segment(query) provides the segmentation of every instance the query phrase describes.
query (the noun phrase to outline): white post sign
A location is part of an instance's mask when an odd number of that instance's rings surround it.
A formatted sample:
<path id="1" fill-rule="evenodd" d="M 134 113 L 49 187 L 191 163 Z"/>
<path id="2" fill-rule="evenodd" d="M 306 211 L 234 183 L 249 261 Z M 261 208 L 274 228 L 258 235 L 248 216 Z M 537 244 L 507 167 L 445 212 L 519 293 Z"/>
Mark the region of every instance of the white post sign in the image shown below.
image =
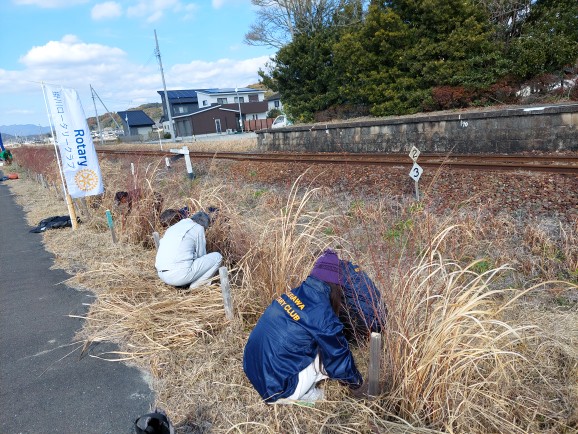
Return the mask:
<path id="1" fill-rule="evenodd" d="M 411 170 L 410 171 L 409 176 L 414 180 L 415 184 L 415 192 L 416 200 L 420 201 L 419 188 L 419 180 L 423 172 L 423 168 L 417 164 L 417 160 L 420 154 L 419 149 L 413 146 L 410 151 L 409 156 L 414 162 Z"/>
<path id="2" fill-rule="evenodd" d="M 184 146 L 180 149 L 170 149 L 171 154 L 172 153 L 184 155 L 185 159 L 186 168 L 190 179 L 194 179 L 195 177 L 192 166 L 189 154 L 189 150 L 187 146 Z"/>
<path id="3" fill-rule="evenodd" d="M 413 146 L 409 154 L 410 158 L 415 162 L 416 162 L 420 154 L 420 153 L 419 149 L 414 146 Z"/>
<path id="4" fill-rule="evenodd" d="M 409 175 L 415 182 L 418 182 L 423 172 L 423 168 L 420 166 L 415 162 L 414 163 Z"/>

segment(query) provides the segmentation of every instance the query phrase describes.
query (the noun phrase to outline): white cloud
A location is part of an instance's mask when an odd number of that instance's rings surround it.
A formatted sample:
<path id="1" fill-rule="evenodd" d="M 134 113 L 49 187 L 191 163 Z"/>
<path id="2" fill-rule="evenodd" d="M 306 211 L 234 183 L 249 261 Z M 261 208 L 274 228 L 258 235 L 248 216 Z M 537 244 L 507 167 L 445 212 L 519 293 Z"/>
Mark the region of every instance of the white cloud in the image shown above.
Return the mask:
<path id="1" fill-rule="evenodd" d="M 74 35 L 65 35 L 61 41 L 49 41 L 46 45 L 33 47 L 27 54 L 20 58 L 20 62 L 30 68 L 46 66 L 58 64 L 63 66 L 67 65 L 90 64 L 97 62 L 109 62 L 114 59 L 123 58 L 126 54 L 122 49 L 98 44 L 88 44 L 81 41 Z"/>
<path id="2" fill-rule="evenodd" d="M 228 4 L 233 5 L 240 5 L 245 4 L 248 6 L 252 5 L 251 4 L 250 0 L 211 0 L 213 8 L 218 9 L 219 9 Z"/>
<path id="3" fill-rule="evenodd" d="M 127 9 L 127 15 L 132 18 L 144 18 L 148 22 L 153 22 L 157 21 L 163 17 L 165 12 L 168 11 L 177 10 L 182 7 L 182 3 L 178 0 L 139 0 L 137 4 L 128 8 Z"/>
<path id="4" fill-rule="evenodd" d="M 92 8 L 91 12 L 91 16 L 93 20 L 97 20 L 112 19 L 120 17 L 122 14 L 122 6 L 116 2 L 111 1 L 97 4 Z"/>
<path id="5" fill-rule="evenodd" d="M 88 2 L 88 0 L 13 0 L 16 5 L 29 6 L 27 5 L 34 6 L 45 8 L 60 8 L 74 6 L 80 4 L 84 4 Z"/>
<path id="6" fill-rule="evenodd" d="M 258 76 L 257 72 L 259 68 L 263 69 L 266 62 L 270 60 L 268 55 L 259 57 L 243 60 L 221 59 L 214 62 L 198 61 L 194 61 L 187 64 L 176 65 L 169 69 L 167 83 L 173 88 L 185 89 L 189 88 L 218 87 L 227 87 L 244 86 L 258 82 Z"/>
<path id="7" fill-rule="evenodd" d="M 189 20 L 193 19 L 199 8 L 197 4 L 191 3 L 183 5 L 180 5 L 175 8 L 175 12 L 179 14 L 183 20 Z"/>
<path id="8" fill-rule="evenodd" d="M 41 46 L 32 47 L 20 60 L 24 68 L 19 71 L 0 69 L 0 119 L 4 124 L 30 123 L 46 125 L 45 107 L 40 84 L 44 83 L 69 87 L 78 90 L 86 116 L 94 116 L 94 111 L 89 84 L 93 87 L 108 109 L 114 112 L 138 106 L 143 103 L 161 102 L 158 92 L 162 90 L 162 79 L 156 62 L 150 62 L 145 65 L 131 63 L 126 52 L 117 47 L 85 42 L 74 35 L 66 35 L 59 41 L 50 41 Z M 168 89 L 183 89 L 245 86 L 259 81 L 257 72 L 269 59 L 269 55 L 243 60 L 222 59 L 213 62 L 198 61 L 170 66 L 165 65 L 165 78 Z M 97 99 L 97 108 L 100 114 L 106 112 Z M 14 110 L 20 110 L 20 117 Z"/>

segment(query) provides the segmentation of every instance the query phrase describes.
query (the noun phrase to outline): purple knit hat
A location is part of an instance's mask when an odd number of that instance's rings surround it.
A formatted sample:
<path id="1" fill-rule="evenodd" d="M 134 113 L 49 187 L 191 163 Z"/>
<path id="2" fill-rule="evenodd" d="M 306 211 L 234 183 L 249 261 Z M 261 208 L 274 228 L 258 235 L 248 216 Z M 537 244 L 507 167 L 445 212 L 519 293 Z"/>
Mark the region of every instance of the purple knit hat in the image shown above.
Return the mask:
<path id="1" fill-rule="evenodd" d="M 327 249 L 317 260 L 314 265 L 310 275 L 319 279 L 325 282 L 339 284 L 339 260 L 338 256 L 334 251 Z"/>

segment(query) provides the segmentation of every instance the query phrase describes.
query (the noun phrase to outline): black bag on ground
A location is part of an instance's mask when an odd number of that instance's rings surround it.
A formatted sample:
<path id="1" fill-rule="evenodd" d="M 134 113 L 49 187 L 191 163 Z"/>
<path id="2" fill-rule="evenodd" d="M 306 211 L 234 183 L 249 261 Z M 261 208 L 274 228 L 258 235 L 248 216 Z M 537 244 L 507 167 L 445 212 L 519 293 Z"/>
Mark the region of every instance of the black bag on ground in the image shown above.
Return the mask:
<path id="1" fill-rule="evenodd" d="M 134 423 L 135 433 L 138 434 L 174 434 L 174 428 L 169 419 L 163 411 L 157 409 L 155 412 L 146 414 L 136 419 Z"/>
<path id="2" fill-rule="evenodd" d="M 72 227 L 70 216 L 54 216 L 42 220 L 36 228 L 29 231 L 35 233 L 40 233 L 50 229 L 57 229 L 61 228 Z M 81 223 L 79 218 L 77 218 L 77 222 Z"/>

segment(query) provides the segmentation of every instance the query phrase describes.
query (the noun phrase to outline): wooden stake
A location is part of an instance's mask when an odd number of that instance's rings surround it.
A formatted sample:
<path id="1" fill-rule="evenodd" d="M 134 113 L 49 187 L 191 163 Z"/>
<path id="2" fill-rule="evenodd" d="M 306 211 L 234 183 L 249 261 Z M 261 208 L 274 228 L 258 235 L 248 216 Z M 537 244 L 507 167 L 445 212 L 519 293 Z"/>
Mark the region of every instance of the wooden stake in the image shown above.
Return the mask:
<path id="1" fill-rule="evenodd" d="M 89 216 L 90 218 L 90 212 L 88 207 L 86 201 L 85 197 L 81 197 L 80 199 L 81 205 L 82 203 L 83 210 L 85 213 L 88 219 Z"/>
<path id="2" fill-rule="evenodd" d="M 69 212 L 70 220 L 71 218 L 72 229 L 75 230 L 78 228 L 77 218 L 71 196 L 68 194 L 66 194 L 66 199 L 67 207 Z"/>
<path id="3" fill-rule="evenodd" d="M 380 394 L 379 385 L 379 379 L 381 360 L 381 333 L 371 333 L 370 346 L 370 356 L 368 372 L 368 394 L 370 397 L 374 397 Z"/>
<path id="4" fill-rule="evenodd" d="M 135 168 L 134 163 L 131 162 L 131 173 L 133 177 L 134 190 L 135 188 L 136 190 L 136 185 Z"/>
<path id="5" fill-rule="evenodd" d="M 112 216 L 110 210 L 107 209 L 106 212 L 107 223 L 110 229 L 112 237 L 113 243 L 117 244 L 117 240 L 114 228 Z"/>
<path id="6" fill-rule="evenodd" d="M 231 297 L 230 287 L 227 267 L 224 266 L 219 268 L 219 271 L 221 287 L 224 303 L 225 315 L 228 320 L 233 320 L 233 309 Z"/>

